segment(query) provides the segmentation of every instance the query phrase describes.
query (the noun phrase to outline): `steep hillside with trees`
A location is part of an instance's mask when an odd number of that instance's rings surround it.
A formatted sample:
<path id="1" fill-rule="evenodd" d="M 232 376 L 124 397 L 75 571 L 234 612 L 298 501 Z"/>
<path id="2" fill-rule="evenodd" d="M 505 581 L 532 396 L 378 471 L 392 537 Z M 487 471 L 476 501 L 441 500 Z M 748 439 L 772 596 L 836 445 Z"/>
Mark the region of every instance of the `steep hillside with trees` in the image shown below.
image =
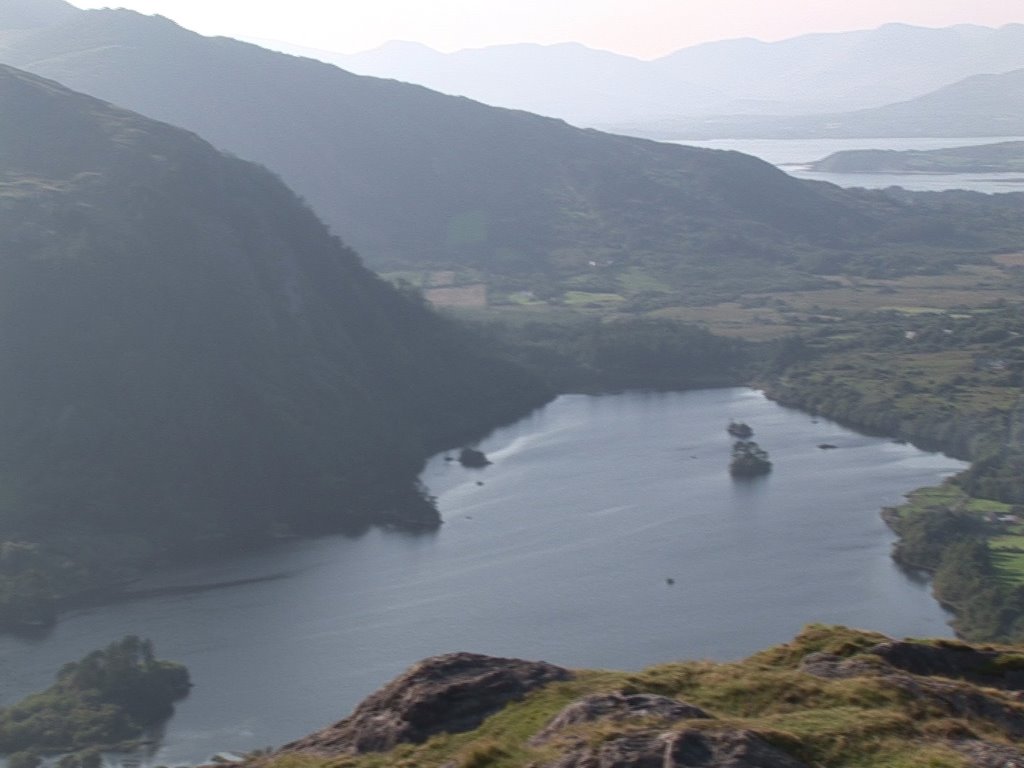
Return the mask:
<path id="1" fill-rule="evenodd" d="M 0 539 L 50 541 L 99 532 L 160 544 L 246 541 L 286 530 L 322 530 L 385 521 L 434 526 L 438 515 L 414 486 L 424 456 L 521 413 L 544 400 L 547 392 L 526 374 L 485 354 L 475 340 L 376 277 L 277 178 L 258 166 L 226 157 L 194 135 L 102 103 L 31 75 L 4 67 L 0 69 L 0 362 Z"/>

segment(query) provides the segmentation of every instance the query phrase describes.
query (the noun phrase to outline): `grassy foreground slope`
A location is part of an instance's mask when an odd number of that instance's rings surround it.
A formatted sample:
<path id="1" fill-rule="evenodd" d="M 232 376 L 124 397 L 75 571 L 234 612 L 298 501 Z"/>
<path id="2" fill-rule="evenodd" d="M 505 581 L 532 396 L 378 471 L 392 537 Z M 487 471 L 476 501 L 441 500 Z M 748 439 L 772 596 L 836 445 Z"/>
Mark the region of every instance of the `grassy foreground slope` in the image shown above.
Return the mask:
<path id="1" fill-rule="evenodd" d="M 794 640 L 735 663 L 677 662 L 636 672 L 570 671 L 539 663 L 452 654 L 422 662 L 366 700 L 349 718 L 267 756 L 249 758 L 246 765 L 279 768 L 680 768 L 700 766 L 738 768 L 867 768 L 1003 768 L 1023 759 L 1024 707 L 1019 700 L 1024 656 L 1019 648 L 970 646 L 951 641 L 895 641 L 880 635 L 836 627 L 810 626 Z"/>

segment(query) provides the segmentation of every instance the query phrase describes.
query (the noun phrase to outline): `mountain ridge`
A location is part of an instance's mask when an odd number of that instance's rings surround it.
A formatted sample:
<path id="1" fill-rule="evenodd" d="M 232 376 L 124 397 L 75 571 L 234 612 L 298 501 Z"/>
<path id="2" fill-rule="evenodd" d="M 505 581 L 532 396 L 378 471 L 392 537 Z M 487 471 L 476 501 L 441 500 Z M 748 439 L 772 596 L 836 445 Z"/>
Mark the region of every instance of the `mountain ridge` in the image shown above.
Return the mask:
<path id="1" fill-rule="evenodd" d="M 997 74 L 981 74 L 972 76 L 911 99 L 874 108 L 838 113 L 814 114 L 798 116 L 772 115 L 757 116 L 723 115 L 694 120 L 669 120 L 646 126 L 620 126 L 625 132 L 657 138 L 688 139 L 713 138 L 822 138 L 951 137 L 998 137 L 1024 135 L 1024 67 Z"/>
<path id="2" fill-rule="evenodd" d="M 572 49 L 564 45 L 500 45 L 442 53 L 420 47 L 414 51 L 388 45 L 356 54 L 319 53 L 320 58 L 358 73 L 399 79 L 470 97 L 489 104 L 519 108 L 565 119 L 577 125 L 605 128 L 685 116 L 710 116 L 744 112 L 770 114 L 824 113 L 874 107 L 913 98 L 977 73 L 997 73 L 1024 66 L 1019 48 L 1024 37 L 1024 25 L 1008 24 L 998 28 L 966 25 L 932 28 L 903 24 L 886 24 L 874 29 L 807 34 L 772 42 L 743 37 L 697 44 L 648 60 L 592 49 Z M 570 84 L 575 81 L 581 93 L 574 97 Z M 599 93 L 607 94 L 604 105 L 594 96 Z"/>
<path id="3" fill-rule="evenodd" d="M 540 290 L 569 281 L 598 293 L 629 279 L 630 269 L 650 270 L 670 292 L 685 293 L 716 259 L 732 272 L 721 288 L 729 295 L 736 280 L 819 281 L 805 273 L 828 252 L 830 262 L 853 250 L 878 248 L 891 231 L 923 231 L 949 226 L 949 215 L 887 197 L 794 180 L 769 164 L 740 154 L 662 144 L 575 128 L 561 121 L 439 94 L 422 87 L 354 75 L 327 64 L 273 52 L 234 40 L 202 37 L 161 18 L 107 10 L 82 12 L 70 21 L 0 42 L 0 60 L 29 62 L 33 71 L 93 95 L 196 132 L 220 148 L 274 169 L 378 271 L 452 270 L 501 293 Z M 981 222 L 965 221 L 949 247 L 991 249 L 995 229 Z M 901 270 L 922 268 L 917 256 L 898 260 Z"/>

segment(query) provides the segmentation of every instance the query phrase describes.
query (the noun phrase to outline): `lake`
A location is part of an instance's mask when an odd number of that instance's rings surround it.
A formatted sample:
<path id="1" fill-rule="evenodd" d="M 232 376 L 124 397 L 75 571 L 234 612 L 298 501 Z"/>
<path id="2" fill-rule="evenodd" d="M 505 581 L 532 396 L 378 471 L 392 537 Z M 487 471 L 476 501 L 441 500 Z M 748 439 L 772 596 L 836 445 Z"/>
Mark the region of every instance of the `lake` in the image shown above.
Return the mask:
<path id="1" fill-rule="evenodd" d="M 845 187 L 884 188 L 892 186 L 900 186 L 910 190 L 929 191 L 960 189 L 989 193 L 1016 192 L 1024 191 L 1024 173 L 917 174 L 831 173 L 810 171 L 806 165 L 839 151 L 869 149 L 892 150 L 928 150 L 1024 140 L 1020 137 L 1009 137 L 828 139 L 730 139 L 699 141 L 677 141 L 673 143 L 716 149 L 740 151 L 760 158 L 799 178 L 829 182 Z"/>
<path id="2" fill-rule="evenodd" d="M 218 750 L 249 750 L 282 743 L 345 716 L 359 700 L 420 657 L 459 649 L 545 660 L 569 666 L 632 668 L 680 658 L 734 659 L 790 638 L 807 622 L 842 623 L 898 635 L 950 635 L 947 616 L 930 596 L 926 585 L 905 576 L 888 557 L 893 537 L 879 518 L 879 507 L 898 503 L 905 492 L 958 472 L 964 463 L 880 438 L 867 437 L 770 402 L 760 392 L 739 388 L 678 393 L 563 396 L 518 423 L 498 430 L 480 444 L 494 464 L 473 471 L 437 455 L 422 473 L 446 520 L 440 532 L 421 536 L 374 530 L 361 537 L 287 541 L 272 550 L 163 572 L 139 587 L 182 586 L 253 580 L 220 589 L 114 603 L 71 612 L 45 639 L 0 638 L 0 705 L 47 685 L 59 666 L 130 632 L 153 638 L 159 656 L 185 662 L 196 686 L 166 728 L 163 745 L 145 761 L 170 765 L 205 760 Z M 738 483 L 727 472 L 732 442 L 724 428 L 732 418 L 748 422 L 776 465 L 771 476 Z"/>

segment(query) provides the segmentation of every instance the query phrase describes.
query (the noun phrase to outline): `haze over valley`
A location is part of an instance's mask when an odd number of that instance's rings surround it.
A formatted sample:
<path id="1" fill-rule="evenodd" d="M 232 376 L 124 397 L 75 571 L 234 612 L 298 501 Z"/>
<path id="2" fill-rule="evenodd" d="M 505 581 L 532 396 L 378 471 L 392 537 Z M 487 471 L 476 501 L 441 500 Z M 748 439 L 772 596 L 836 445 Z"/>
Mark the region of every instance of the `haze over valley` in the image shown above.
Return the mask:
<path id="1" fill-rule="evenodd" d="M 525 3 L 454 15 L 439 3 L 419 40 L 350 53 L 354 33 L 373 35 L 388 8 L 400 30 L 422 19 L 423 6 L 293 8 L 277 22 L 288 43 L 264 42 L 273 8 L 144 4 L 87 10 L 60 0 L 0 0 L 0 636 L 0 752 L 8 768 L 196 765 L 221 752 L 249 768 L 473 768 L 681 766 L 1002 766 L 1024 760 L 1018 669 L 1024 641 L 1024 109 L 1024 25 L 996 4 L 862 6 L 834 16 L 781 1 L 769 19 L 737 0 L 700 12 L 674 4 L 600 5 L 563 18 Z M 600 49 L 626 13 L 655 54 Z M 667 46 L 663 32 L 683 14 L 721 32 Z M 429 660 L 358 703 L 419 658 L 460 650 L 548 660 L 543 664 L 454 653 Z M 441 27 L 484 43 L 432 49 Z M 513 34 L 525 18 L 541 24 L 521 42 L 484 34 Z M 580 25 L 574 41 L 551 39 L 568 23 Z M 885 635 L 942 638 L 902 645 Z"/>

